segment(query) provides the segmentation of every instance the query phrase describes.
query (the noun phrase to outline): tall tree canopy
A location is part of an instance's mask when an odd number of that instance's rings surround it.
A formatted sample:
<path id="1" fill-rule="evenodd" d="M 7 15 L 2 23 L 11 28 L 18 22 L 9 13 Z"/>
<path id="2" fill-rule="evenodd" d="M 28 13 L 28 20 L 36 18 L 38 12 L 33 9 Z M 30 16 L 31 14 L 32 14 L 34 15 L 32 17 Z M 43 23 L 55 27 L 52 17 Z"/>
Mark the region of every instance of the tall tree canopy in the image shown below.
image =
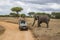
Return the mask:
<path id="1" fill-rule="evenodd" d="M 17 12 L 20 12 L 24 9 L 22 7 L 15 7 L 11 8 L 11 11 L 13 11 L 17 13 L 17 17 L 19 17 L 19 13 Z"/>

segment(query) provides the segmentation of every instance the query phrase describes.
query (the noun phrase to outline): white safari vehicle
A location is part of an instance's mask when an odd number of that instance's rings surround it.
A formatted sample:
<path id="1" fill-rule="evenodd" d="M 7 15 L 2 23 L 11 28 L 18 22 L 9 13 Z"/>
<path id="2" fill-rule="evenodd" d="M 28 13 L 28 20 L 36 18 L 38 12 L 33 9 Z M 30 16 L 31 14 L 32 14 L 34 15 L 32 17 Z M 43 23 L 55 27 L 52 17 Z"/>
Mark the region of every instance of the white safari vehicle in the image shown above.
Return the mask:
<path id="1" fill-rule="evenodd" d="M 19 29 L 22 30 L 28 30 L 27 23 L 26 21 L 22 20 L 20 20 L 19 23 Z"/>

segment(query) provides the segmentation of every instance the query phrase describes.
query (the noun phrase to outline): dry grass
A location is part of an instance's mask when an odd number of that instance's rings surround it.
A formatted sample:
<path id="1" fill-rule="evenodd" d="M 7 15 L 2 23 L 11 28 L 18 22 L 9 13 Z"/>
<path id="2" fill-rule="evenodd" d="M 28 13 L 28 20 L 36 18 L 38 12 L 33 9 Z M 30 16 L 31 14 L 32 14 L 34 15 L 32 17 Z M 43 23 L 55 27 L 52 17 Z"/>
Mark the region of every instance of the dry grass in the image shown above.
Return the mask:
<path id="1" fill-rule="evenodd" d="M 5 28 L 2 26 L 0 26 L 0 35 L 4 33 L 5 32 Z"/>
<path id="2" fill-rule="evenodd" d="M 44 23 L 41 24 L 41 27 L 37 27 L 37 21 L 33 27 L 31 26 L 33 22 L 33 18 L 26 18 L 26 19 L 28 23 L 28 27 L 32 32 L 32 33 L 36 39 L 37 40 L 60 40 L 60 19 L 51 19 L 49 23 L 49 28 L 46 28 L 46 24 Z M 10 17 L 6 18 L 2 18 L 2 16 L 0 19 L 5 21 L 13 23 L 17 23 L 18 22 L 16 18 L 8 18 Z"/>
<path id="3" fill-rule="evenodd" d="M 35 24 L 32 30 L 32 32 L 34 36 L 36 39 L 37 40 L 60 40 L 60 19 L 51 19 L 49 24 L 49 28 L 46 28 L 46 24 L 44 23 L 41 24 L 41 27 L 37 27 L 37 24 Z M 30 28 L 31 30 L 32 25 Z M 31 22 L 31 21 L 30 20 L 30 22 Z"/>

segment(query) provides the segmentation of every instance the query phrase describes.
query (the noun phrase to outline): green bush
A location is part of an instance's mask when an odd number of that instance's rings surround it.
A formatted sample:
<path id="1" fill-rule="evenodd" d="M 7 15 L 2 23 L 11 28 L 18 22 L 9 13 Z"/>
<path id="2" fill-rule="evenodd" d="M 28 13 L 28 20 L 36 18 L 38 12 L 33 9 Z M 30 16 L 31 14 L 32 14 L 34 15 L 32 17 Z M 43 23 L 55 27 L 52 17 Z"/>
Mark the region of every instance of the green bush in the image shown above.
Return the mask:
<path id="1" fill-rule="evenodd" d="M 53 18 L 60 19 L 60 12 L 52 12 L 51 16 L 52 15 L 56 17 L 51 17 Z"/>

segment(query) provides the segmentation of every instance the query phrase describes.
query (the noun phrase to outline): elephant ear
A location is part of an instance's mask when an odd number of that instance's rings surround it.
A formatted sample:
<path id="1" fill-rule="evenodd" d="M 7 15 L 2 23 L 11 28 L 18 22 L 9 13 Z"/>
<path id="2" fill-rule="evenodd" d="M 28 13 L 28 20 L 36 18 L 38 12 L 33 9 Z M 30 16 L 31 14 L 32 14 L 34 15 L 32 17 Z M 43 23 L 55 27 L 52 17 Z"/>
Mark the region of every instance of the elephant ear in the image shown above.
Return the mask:
<path id="1" fill-rule="evenodd" d="M 35 20 L 37 20 L 37 17 L 35 17 Z"/>
<path id="2" fill-rule="evenodd" d="M 34 16 L 34 20 L 38 20 L 39 16 L 39 15 L 34 14 L 33 18 Z"/>
<path id="3" fill-rule="evenodd" d="M 37 21 L 39 19 L 39 15 L 37 15 Z"/>
<path id="4" fill-rule="evenodd" d="M 34 17 L 34 20 L 36 20 L 36 15 L 32 16 Z"/>

